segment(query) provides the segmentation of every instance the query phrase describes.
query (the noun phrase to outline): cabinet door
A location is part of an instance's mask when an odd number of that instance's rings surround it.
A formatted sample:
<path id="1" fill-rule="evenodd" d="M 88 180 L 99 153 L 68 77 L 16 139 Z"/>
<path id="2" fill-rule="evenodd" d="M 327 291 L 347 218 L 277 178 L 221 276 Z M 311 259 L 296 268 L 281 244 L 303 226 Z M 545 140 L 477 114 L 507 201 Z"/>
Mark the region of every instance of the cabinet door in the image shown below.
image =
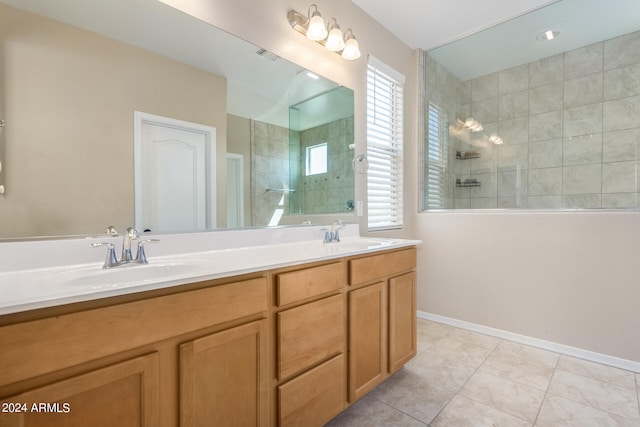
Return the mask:
<path id="1" fill-rule="evenodd" d="M 156 352 L 133 359 L 50 384 L 3 400 L 3 402 L 24 404 L 25 412 L 0 413 L 0 425 L 5 426 L 53 427 L 60 426 L 91 426 L 154 427 L 158 425 L 158 357 Z"/>
<path id="2" fill-rule="evenodd" d="M 398 370 L 407 362 L 416 355 L 416 286 L 415 273 L 409 273 L 389 280 L 389 372 L 392 373 Z"/>
<path id="3" fill-rule="evenodd" d="M 386 313 L 384 301 L 384 281 L 349 292 L 349 401 L 354 402 L 372 389 L 384 379 L 385 355 Z"/>
<path id="4" fill-rule="evenodd" d="M 267 338 L 265 319 L 206 336 L 180 345 L 181 380 L 180 389 L 181 426 L 258 426 L 267 424 L 267 388 L 268 374 L 266 366 Z"/>

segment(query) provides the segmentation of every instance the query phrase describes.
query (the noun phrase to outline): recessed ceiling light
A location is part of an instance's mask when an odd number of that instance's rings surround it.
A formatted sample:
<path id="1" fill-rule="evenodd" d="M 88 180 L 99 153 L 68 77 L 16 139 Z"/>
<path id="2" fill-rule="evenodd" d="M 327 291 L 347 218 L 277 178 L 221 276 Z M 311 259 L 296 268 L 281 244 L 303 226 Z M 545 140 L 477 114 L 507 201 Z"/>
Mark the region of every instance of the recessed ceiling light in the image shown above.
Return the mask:
<path id="1" fill-rule="evenodd" d="M 548 30 L 538 35 L 537 39 L 543 41 L 548 41 L 552 40 L 558 36 L 559 35 L 559 31 L 555 30 Z"/>
<path id="2" fill-rule="evenodd" d="M 296 74 L 296 76 L 301 75 L 303 75 L 310 79 L 317 80 L 320 78 L 319 75 L 316 74 L 308 70 L 304 69 L 300 69 Z"/>

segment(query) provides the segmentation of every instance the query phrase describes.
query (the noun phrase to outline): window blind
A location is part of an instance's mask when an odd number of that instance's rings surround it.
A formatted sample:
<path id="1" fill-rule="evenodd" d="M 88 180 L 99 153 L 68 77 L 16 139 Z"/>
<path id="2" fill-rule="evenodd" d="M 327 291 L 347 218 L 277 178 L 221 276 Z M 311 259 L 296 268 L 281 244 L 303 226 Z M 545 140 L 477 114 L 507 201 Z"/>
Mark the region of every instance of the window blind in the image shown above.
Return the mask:
<path id="1" fill-rule="evenodd" d="M 402 204 L 402 146 L 403 138 L 402 134 L 403 118 L 402 110 L 403 84 L 404 78 L 375 59 L 370 57 L 367 70 L 367 154 L 369 165 L 367 180 L 368 206 L 368 229 L 373 230 L 401 228 L 403 219 Z"/>
<path id="2" fill-rule="evenodd" d="M 446 174 L 448 158 L 447 142 L 448 128 L 446 112 L 430 102 L 428 106 L 427 131 L 427 153 L 426 164 L 427 164 L 425 181 L 427 182 L 424 204 L 424 209 L 442 209 L 446 208 Z"/>

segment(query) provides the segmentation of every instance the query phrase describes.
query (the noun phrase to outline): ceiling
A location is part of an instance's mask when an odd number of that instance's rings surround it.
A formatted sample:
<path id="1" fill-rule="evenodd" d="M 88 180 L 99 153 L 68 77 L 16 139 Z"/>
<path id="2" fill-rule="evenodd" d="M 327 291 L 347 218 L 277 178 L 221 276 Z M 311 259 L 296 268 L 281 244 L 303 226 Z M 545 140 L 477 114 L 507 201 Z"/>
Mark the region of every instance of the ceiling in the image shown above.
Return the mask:
<path id="1" fill-rule="evenodd" d="M 383 0 L 352 0 L 393 32 L 408 45 L 428 51 L 433 58 L 463 81 L 519 65 L 640 30 L 640 0 L 558 0 L 554 1 L 532 0 L 482 0 L 395 0 L 396 8 L 381 13 Z M 551 41 L 542 41 L 537 38 L 540 34 L 550 29 L 559 31 L 558 37 Z"/>
<path id="2" fill-rule="evenodd" d="M 395 0 L 391 9 L 388 0 L 351 0 L 387 28 L 410 47 L 423 49 L 462 80 L 484 75 L 640 29 L 640 0 Z M 162 54 L 229 78 L 231 91 L 236 94 L 229 101 L 242 100 L 247 87 L 288 106 L 330 88 L 317 88 L 301 74 L 302 68 L 283 60 L 266 61 L 256 55 L 256 47 L 159 2 L 150 0 L 0 0 L 4 2 Z M 561 35 L 551 43 L 540 43 L 535 37 L 550 26 L 560 29 Z M 261 119 L 256 113 L 245 112 L 245 116 Z M 258 103 L 237 102 L 244 108 Z M 183 30 L 167 32 L 168 27 Z"/>
<path id="3" fill-rule="evenodd" d="M 303 68 L 200 20 L 186 14 L 160 1 L 149 0 L 0 0 L 0 2 L 93 32 L 185 63 L 227 78 L 227 109 L 229 113 L 282 126 L 289 126 L 289 114 L 288 107 L 334 89 L 337 84 L 324 78 L 316 79 L 308 78 Z M 326 114 L 313 121 L 300 122 L 298 131 L 317 125 L 320 121 L 332 121 L 331 117 Z M 331 109 L 332 117 L 336 119 L 352 115 L 353 106 L 351 101 L 351 109 Z"/>
<path id="4" fill-rule="evenodd" d="M 414 49 L 419 48 L 427 51 L 510 19 L 558 0 L 404 0 L 394 0 L 391 8 L 389 0 L 351 0 L 357 5 L 394 34 L 407 45 Z"/>

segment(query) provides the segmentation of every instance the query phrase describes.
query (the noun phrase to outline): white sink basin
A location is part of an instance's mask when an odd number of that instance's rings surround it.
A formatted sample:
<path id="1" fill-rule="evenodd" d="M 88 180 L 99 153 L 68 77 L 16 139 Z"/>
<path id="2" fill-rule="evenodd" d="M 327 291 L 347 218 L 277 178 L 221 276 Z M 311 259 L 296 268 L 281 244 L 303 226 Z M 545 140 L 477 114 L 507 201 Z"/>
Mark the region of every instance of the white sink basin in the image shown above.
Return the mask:
<path id="1" fill-rule="evenodd" d="M 80 264 L 40 268 L 0 271 L 0 315 L 9 313 L 97 299 L 171 287 L 199 281 L 239 275 L 300 264 L 371 252 L 421 243 L 416 241 L 370 237 L 355 237 L 344 235 L 341 242 L 324 244 L 320 238 L 300 241 L 187 252 L 191 245 L 190 240 L 176 242 L 184 248 L 173 255 L 158 256 L 149 259 L 149 265 L 134 264 L 103 270 L 97 260 Z M 79 248 L 86 249 L 86 241 L 74 242 Z"/>
<path id="2" fill-rule="evenodd" d="M 168 280 L 180 277 L 196 275 L 200 272 L 204 272 L 206 268 L 206 261 L 194 259 L 179 259 L 174 260 L 165 260 L 144 265 L 133 264 L 105 269 L 101 269 L 94 266 L 88 267 L 81 267 L 43 274 L 35 280 L 44 286 L 71 288 L 78 290 L 82 289 L 93 290 L 117 288 L 133 286 L 149 282 L 155 282 L 164 279 Z"/>
<path id="3" fill-rule="evenodd" d="M 377 249 L 394 244 L 394 241 L 389 239 L 377 239 L 373 238 L 369 239 L 364 239 L 360 238 L 356 240 L 343 239 L 341 242 L 336 242 L 324 244 L 326 251 L 330 253 L 349 253 Z"/>
<path id="4" fill-rule="evenodd" d="M 338 244 L 355 250 L 374 249 L 385 246 L 391 246 L 394 242 L 393 240 L 385 239 L 358 239 L 360 240 L 349 241 L 345 240 L 336 244 Z"/>

